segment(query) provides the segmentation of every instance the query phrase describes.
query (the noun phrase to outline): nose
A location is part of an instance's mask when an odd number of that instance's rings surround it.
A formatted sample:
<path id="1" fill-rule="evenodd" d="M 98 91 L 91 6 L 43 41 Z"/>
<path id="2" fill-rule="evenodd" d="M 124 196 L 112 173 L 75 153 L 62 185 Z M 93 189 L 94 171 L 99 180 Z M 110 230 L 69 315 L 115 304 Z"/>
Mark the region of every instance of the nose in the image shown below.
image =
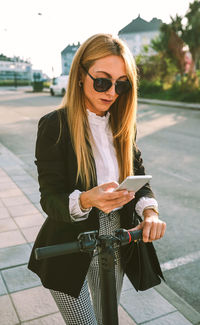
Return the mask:
<path id="1" fill-rule="evenodd" d="M 106 93 L 113 96 L 117 95 L 116 91 L 115 90 L 115 83 L 113 83 L 111 87 L 106 91 Z"/>

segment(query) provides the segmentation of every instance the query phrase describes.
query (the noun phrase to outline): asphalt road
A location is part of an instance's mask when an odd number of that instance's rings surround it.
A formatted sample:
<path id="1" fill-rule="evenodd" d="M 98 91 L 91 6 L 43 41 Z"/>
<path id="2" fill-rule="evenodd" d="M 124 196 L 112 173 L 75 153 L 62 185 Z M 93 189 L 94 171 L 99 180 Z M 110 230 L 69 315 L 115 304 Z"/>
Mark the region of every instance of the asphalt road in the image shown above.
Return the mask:
<path id="1" fill-rule="evenodd" d="M 164 272 L 167 284 L 195 309 L 200 312 L 200 195 L 200 111 L 184 110 L 177 108 L 140 104 L 138 108 L 138 137 L 137 142 L 142 154 L 147 173 L 153 176 L 151 183 L 159 204 L 160 218 L 167 222 L 167 231 L 164 238 L 155 244 Z M 37 173 L 34 163 L 34 151 L 37 128 L 37 124 L 40 117 L 58 107 L 62 102 L 62 97 L 52 97 L 47 93 L 33 93 L 27 90 L 10 90 L 0 88 L 0 142 L 26 163 L 26 170 L 37 180 Z"/>

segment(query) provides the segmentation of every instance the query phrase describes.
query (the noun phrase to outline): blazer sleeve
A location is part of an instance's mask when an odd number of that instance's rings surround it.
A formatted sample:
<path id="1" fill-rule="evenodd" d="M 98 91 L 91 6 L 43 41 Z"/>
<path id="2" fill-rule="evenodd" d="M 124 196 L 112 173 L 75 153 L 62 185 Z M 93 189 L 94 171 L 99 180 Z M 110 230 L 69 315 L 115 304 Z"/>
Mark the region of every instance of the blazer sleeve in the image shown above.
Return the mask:
<path id="1" fill-rule="evenodd" d="M 141 156 L 141 153 L 136 144 L 135 143 L 134 150 L 134 175 L 145 175 L 145 169 L 143 164 L 143 160 Z M 136 204 L 142 196 L 143 197 L 155 198 L 154 194 L 149 183 L 148 183 L 141 188 L 141 189 L 136 192 L 134 202 L 136 206 Z"/>
<path id="2" fill-rule="evenodd" d="M 69 196 L 68 187 L 69 181 L 66 174 L 66 167 L 64 164 L 63 154 L 61 145 L 58 141 L 60 130 L 60 123 L 57 110 L 42 117 L 38 124 L 38 130 L 36 144 L 36 153 L 35 151 L 36 159 L 35 164 L 37 165 L 39 186 L 39 189 L 41 193 L 41 198 L 40 202 L 43 210 L 48 216 L 56 221 L 61 221 L 69 223 L 72 222 L 69 211 Z"/>

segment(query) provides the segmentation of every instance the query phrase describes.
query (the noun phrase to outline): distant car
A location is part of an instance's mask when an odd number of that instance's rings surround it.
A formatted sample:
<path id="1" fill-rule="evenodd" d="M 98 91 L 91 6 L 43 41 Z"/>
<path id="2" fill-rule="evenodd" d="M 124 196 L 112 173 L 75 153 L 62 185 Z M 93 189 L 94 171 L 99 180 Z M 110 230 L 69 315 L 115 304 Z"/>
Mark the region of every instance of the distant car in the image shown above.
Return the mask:
<path id="1" fill-rule="evenodd" d="M 50 86 L 50 92 L 52 96 L 56 95 L 60 95 L 64 96 L 65 94 L 68 81 L 69 76 L 67 75 L 63 75 L 55 78 L 53 78 L 52 83 Z"/>

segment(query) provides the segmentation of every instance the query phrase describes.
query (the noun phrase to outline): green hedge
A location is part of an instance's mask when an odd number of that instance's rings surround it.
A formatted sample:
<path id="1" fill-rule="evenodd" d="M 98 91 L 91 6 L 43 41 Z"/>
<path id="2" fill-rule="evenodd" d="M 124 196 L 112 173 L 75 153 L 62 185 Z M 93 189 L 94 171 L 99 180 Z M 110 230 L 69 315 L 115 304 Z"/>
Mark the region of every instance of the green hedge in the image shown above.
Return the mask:
<path id="1" fill-rule="evenodd" d="M 0 80 L 0 86 L 15 86 L 17 84 L 17 86 L 24 86 L 31 85 L 31 82 L 27 80 L 28 81 L 24 80 L 17 80 L 17 83 L 13 80 Z"/>
<path id="2" fill-rule="evenodd" d="M 170 89 L 164 90 L 162 84 L 158 82 L 152 82 L 145 80 L 141 80 L 138 87 L 138 96 L 143 98 L 158 99 L 166 100 L 179 101 L 187 102 L 200 103 L 200 89 L 191 89 L 187 84 L 175 83 L 174 83 Z"/>

